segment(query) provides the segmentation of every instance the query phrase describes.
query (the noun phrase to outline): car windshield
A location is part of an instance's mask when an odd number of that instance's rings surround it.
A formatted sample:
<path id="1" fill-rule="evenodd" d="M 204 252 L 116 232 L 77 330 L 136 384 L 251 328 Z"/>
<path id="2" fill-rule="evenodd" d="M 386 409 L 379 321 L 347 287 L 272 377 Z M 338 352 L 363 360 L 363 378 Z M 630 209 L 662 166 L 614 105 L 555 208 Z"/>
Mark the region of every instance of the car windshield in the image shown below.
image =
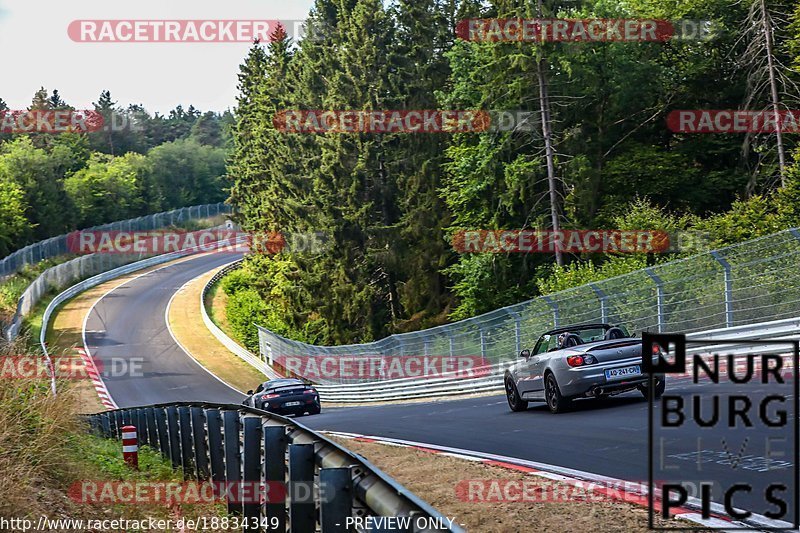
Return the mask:
<path id="1" fill-rule="evenodd" d="M 278 380 L 272 380 L 264 383 L 264 390 L 287 386 L 296 385 L 304 385 L 303 381 L 296 379 L 280 379 Z"/>

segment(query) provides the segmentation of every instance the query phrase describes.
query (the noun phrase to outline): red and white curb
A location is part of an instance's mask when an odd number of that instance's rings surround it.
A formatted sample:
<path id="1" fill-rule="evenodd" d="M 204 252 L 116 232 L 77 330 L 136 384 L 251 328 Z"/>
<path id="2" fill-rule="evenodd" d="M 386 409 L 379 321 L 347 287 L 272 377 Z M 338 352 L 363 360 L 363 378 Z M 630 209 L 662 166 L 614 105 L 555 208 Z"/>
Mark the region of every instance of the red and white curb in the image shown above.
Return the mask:
<path id="1" fill-rule="evenodd" d="M 82 360 L 86 368 L 87 373 L 94 387 L 103 406 L 110 410 L 119 408 L 110 395 L 93 359 L 86 349 L 82 347 L 77 347 L 76 349 Z"/>
<path id="2" fill-rule="evenodd" d="M 364 442 L 381 444 L 390 446 L 410 448 L 420 451 L 496 466 L 556 481 L 589 491 L 595 492 L 599 498 L 626 502 L 646 507 L 648 503 L 648 490 L 647 485 L 552 465 L 511 457 L 398 439 L 341 432 L 324 431 L 325 435 Z M 745 529 L 759 531 L 759 527 L 770 528 L 792 528 L 790 523 L 773 520 L 754 514 L 746 523 L 732 520 L 724 516 L 724 508 L 719 504 L 711 503 L 711 511 L 718 514 L 706 520 L 701 514 L 689 508 L 677 508 L 673 517 L 693 522 L 704 528 L 723 530 L 727 528 Z M 656 492 L 655 507 L 660 511 L 660 495 Z"/>

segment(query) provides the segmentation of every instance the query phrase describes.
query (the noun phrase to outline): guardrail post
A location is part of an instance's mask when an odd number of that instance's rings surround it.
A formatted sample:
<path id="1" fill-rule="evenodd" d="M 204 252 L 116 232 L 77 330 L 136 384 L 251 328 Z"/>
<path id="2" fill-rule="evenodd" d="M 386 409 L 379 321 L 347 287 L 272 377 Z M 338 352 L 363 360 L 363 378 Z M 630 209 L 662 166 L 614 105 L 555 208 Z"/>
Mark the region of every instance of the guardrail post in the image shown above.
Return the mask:
<path id="1" fill-rule="evenodd" d="M 644 269 L 647 275 L 652 279 L 656 286 L 657 321 L 657 329 L 658 333 L 662 333 L 665 324 L 664 307 L 664 302 L 663 281 L 650 267 L 645 269 Z"/>
<path id="2" fill-rule="evenodd" d="M 190 407 L 182 406 L 178 408 L 182 457 L 182 465 L 184 478 L 188 478 L 193 470 L 193 450 Z"/>
<path id="3" fill-rule="evenodd" d="M 732 293 L 733 289 L 732 284 L 731 264 L 716 251 L 711 251 L 710 254 L 723 268 L 724 273 L 725 293 L 726 327 L 733 327 L 734 323 L 734 316 L 732 297 Z"/>
<path id="4" fill-rule="evenodd" d="M 99 424 L 101 432 L 104 437 L 108 438 L 112 436 L 111 424 L 110 421 L 111 417 L 107 413 L 103 413 L 99 420 Z"/>
<path id="5" fill-rule="evenodd" d="M 486 344 L 484 331 L 482 328 L 479 330 L 480 336 L 480 346 L 481 356 L 484 360 L 486 357 Z"/>
<path id="6" fill-rule="evenodd" d="M 158 436 L 159 447 L 162 455 L 165 458 L 171 458 L 170 447 L 170 439 L 167 424 L 167 415 L 164 408 L 154 409 L 155 413 L 156 425 Z"/>
<path id="7" fill-rule="evenodd" d="M 194 448 L 195 452 L 194 456 L 197 480 L 201 481 L 208 480 L 210 476 L 206 434 L 205 431 L 205 414 L 202 407 L 192 407 L 191 411 L 192 431 Z"/>
<path id="8" fill-rule="evenodd" d="M 153 407 L 149 407 L 145 409 L 146 421 L 147 419 L 148 440 L 149 446 L 155 450 L 158 440 L 158 434 L 156 424 L 155 415 L 155 411 Z"/>
<path id="9" fill-rule="evenodd" d="M 208 447 L 210 458 L 210 467 L 211 479 L 216 483 L 223 483 L 225 479 L 224 450 L 222 436 L 222 418 L 219 409 L 208 409 L 205 413 L 207 427 Z"/>
<path id="10" fill-rule="evenodd" d="M 601 323 L 608 323 L 607 298 L 607 294 L 594 283 L 588 283 L 595 293 L 599 301 L 600 305 Z"/>
<path id="11" fill-rule="evenodd" d="M 241 470 L 240 439 L 240 434 L 241 424 L 238 411 L 224 411 L 223 416 L 225 461 L 226 477 L 226 487 L 228 494 L 232 493 L 236 494 L 240 494 Z M 241 501 L 232 501 L 228 500 L 228 514 L 240 515 L 242 511 Z"/>
<path id="12" fill-rule="evenodd" d="M 240 498 L 244 503 L 243 507 L 244 511 L 245 524 L 244 531 L 260 531 L 259 525 L 260 511 L 261 483 L 262 422 L 260 417 L 249 416 L 244 418 L 243 457 L 243 479 L 244 490 L 239 492 Z M 256 501 L 250 501 L 254 497 Z"/>
<path id="13" fill-rule="evenodd" d="M 109 427 L 109 431 L 106 436 L 110 438 L 117 438 L 117 433 L 116 420 L 114 412 L 107 412 L 106 414 L 108 421 Z"/>
<path id="14" fill-rule="evenodd" d="M 289 449 L 289 488 L 290 510 L 290 521 L 291 531 L 299 531 L 306 532 L 315 530 L 316 521 L 313 491 L 314 471 L 315 467 L 314 456 L 314 444 L 290 444 Z"/>
<path id="15" fill-rule="evenodd" d="M 449 353 L 451 357 L 455 355 L 455 340 L 451 333 L 448 330 L 449 348 Z"/>
<path id="16" fill-rule="evenodd" d="M 137 430 L 138 443 L 139 445 L 148 444 L 147 423 L 145 410 L 141 408 L 134 410 Z"/>
<path id="17" fill-rule="evenodd" d="M 265 462 L 264 478 L 266 487 L 278 483 L 282 486 L 286 487 L 286 454 L 288 439 L 285 426 L 264 426 L 263 430 Z M 278 502 L 267 502 L 266 507 L 268 522 L 272 531 L 286 532 L 286 500 Z M 276 527 L 272 527 L 272 519 L 277 517 Z"/>
<path id="18" fill-rule="evenodd" d="M 180 439 L 178 425 L 178 412 L 177 407 L 171 406 L 166 408 L 168 424 L 168 428 L 170 447 L 170 456 L 173 467 L 177 468 L 181 466 L 181 452 Z"/>
<path id="19" fill-rule="evenodd" d="M 559 328 L 560 324 L 559 308 L 557 303 L 549 296 L 546 295 L 541 297 L 551 308 L 553 312 L 553 316 L 554 328 Z"/>
<path id="20" fill-rule="evenodd" d="M 322 533 L 346 533 L 350 531 L 346 521 L 352 514 L 352 505 L 353 497 L 351 468 L 345 467 L 343 468 L 322 468 L 319 473 L 320 499 L 320 521 Z"/>

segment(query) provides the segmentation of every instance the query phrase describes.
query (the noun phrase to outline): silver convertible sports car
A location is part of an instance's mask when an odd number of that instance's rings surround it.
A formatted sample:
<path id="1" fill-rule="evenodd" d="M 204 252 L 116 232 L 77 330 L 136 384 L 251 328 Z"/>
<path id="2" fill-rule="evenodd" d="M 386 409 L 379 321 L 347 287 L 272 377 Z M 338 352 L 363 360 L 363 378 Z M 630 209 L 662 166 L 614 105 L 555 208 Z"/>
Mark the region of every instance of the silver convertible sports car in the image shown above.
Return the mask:
<path id="1" fill-rule="evenodd" d="M 588 324 L 555 329 L 544 333 L 537 341 L 532 351 L 526 349 L 521 351 L 519 360 L 506 371 L 504 381 L 508 403 L 512 411 L 524 411 L 530 401 L 545 401 L 552 413 L 559 413 L 566 410 L 574 398 L 598 398 L 638 389 L 645 397 L 649 396 L 649 376 L 642 373 L 642 340 L 631 336 L 623 327 L 604 324 Z M 659 398 L 665 390 L 665 375 L 656 375 L 654 395 Z M 661 353 L 654 353 L 652 358 L 657 359 Z"/>

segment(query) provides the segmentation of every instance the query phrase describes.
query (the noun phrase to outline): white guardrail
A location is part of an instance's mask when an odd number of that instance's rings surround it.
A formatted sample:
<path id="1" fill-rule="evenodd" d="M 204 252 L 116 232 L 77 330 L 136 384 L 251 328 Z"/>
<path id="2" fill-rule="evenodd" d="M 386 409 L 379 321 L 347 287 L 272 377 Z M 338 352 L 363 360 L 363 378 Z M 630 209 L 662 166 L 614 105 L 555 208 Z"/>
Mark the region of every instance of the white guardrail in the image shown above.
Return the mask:
<path id="1" fill-rule="evenodd" d="M 506 368 L 515 363 L 515 354 L 508 354 L 513 357 L 504 363 L 472 369 L 475 377 L 464 378 L 453 373 L 453 377 L 421 378 L 407 378 L 350 384 L 315 385 L 323 401 L 342 403 L 371 403 L 401 400 L 422 399 L 503 391 L 503 377 Z M 787 319 L 690 333 L 686 335 L 687 341 L 698 340 L 794 340 L 800 337 L 800 318 Z M 270 379 L 280 376 L 262 359 L 239 345 L 229 337 L 208 318 L 204 302 L 204 294 L 226 274 L 240 265 L 242 261 L 235 261 L 218 272 L 204 287 L 201 305 L 204 323 L 221 343 Z M 733 346 L 725 344 L 725 353 L 736 355 L 774 352 L 779 349 L 770 344 Z M 688 349 L 687 353 L 700 353 L 714 350 L 713 345 Z"/>

